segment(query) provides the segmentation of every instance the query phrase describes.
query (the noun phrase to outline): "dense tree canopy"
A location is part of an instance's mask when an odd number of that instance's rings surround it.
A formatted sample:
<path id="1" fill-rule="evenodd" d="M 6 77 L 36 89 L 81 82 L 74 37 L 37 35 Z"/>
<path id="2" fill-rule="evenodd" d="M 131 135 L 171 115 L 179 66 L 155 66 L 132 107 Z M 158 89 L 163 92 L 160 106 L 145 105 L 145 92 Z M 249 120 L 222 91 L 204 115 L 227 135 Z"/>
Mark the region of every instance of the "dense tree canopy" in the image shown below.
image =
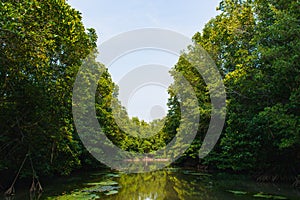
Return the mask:
<path id="1" fill-rule="evenodd" d="M 174 79 L 174 83 L 169 89 L 168 113 L 165 118 L 148 123 L 136 117 L 130 118 L 118 99 L 118 87 L 113 82 L 107 69 L 100 63 L 96 62 L 97 53 L 96 46 L 97 35 L 93 29 L 87 29 L 82 25 L 80 13 L 72 8 L 63 0 L 40 1 L 36 0 L 21 1 L 5 0 L 0 3 L 0 138 L 0 174 L 31 176 L 36 179 L 40 176 L 59 174 L 67 175 L 79 167 L 100 166 L 82 145 L 73 123 L 72 108 L 72 95 L 74 82 L 80 65 L 91 65 L 98 70 L 102 70 L 95 96 L 95 107 L 98 121 L 107 137 L 123 150 L 141 153 L 152 153 L 168 144 L 180 132 L 185 133 L 187 138 L 191 133 L 193 124 L 182 125 L 182 109 L 192 108 L 191 115 L 198 114 L 201 120 L 197 128 L 196 138 L 188 148 L 178 163 L 193 162 L 215 169 L 254 173 L 262 180 L 277 180 L 293 177 L 300 173 L 300 68 L 299 63 L 300 39 L 300 4 L 298 0 L 222 0 L 219 7 L 220 14 L 208 22 L 202 32 L 196 33 L 193 38 L 194 44 L 180 58 L 170 72 Z M 188 58 L 197 59 L 195 52 L 200 44 L 204 48 L 215 62 L 225 84 L 227 95 L 227 116 L 224 130 L 218 143 L 210 154 L 202 160 L 198 159 L 199 150 L 209 125 L 212 107 L 208 86 L 201 75 L 193 66 Z M 188 87 L 179 84 L 183 79 L 189 82 L 197 98 L 197 102 L 187 99 Z M 185 140 L 182 135 L 175 140 Z"/>
<path id="2" fill-rule="evenodd" d="M 205 163 L 220 169 L 229 169 L 237 171 L 252 171 L 260 174 L 262 179 L 273 180 L 299 174 L 299 155 L 300 151 L 299 140 L 299 114 L 299 62 L 299 16 L 299 1 L 284 2 L 280 1 L 239 1 L 223 0 L 220 5 L 222 13 L 208 23 L 202 33 L 195 34 L 194 38 L 197 43 L 201 45 L 209 52 L 219 68 L 223 72 L 228 98 L 226 127 L 219 144 L 211 154 L 205 159 Z M 190 71 L 186 66 L 185 71 Z"/>
<path id="3" fill-rule="evenodd" d="M 0 170 L 17 170 L 24 159 L 26 159 L 23 174 L 31 174 L 31 168 L 41 174 L 50 174 L 54 173 L 67 174 L 80 165 L 78 141 L 74 139 L 74 128 L 72 124 L 71 101 L 72 87 L 77 70 L 81 64 L 81 60 L 86 56 L 95 45 L 93 31 L 86 31 L 82 23 L 80 14 L 63 1 L 33 1 L 2 1 L 0 13 L 0 32 L 1 36 L 0 41 L 1 52 L 0 84 L 1 133 L 0 138 L 1 143 L 0 148 Z"/>

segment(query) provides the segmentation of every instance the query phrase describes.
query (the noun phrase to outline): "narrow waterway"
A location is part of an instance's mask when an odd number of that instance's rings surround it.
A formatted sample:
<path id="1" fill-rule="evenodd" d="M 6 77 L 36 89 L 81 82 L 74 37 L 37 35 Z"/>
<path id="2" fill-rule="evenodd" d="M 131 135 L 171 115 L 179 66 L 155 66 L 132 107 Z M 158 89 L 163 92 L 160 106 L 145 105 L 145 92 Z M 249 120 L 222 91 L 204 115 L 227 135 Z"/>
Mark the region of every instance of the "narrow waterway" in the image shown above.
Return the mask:
<path id="1" fill-rule="evenodd" d="M 291 185 L 263 183 L 257 183 L 246 177 L 242 176 L 220 174 L 218 175 L 213 175 L 205 173 L 175 168 L 167 168 L 162 170 L 153 172 L 137 174 L 127 174 L 110 171 L 89 172 L 78 174 L 68 178 L 64 178 L 49 180 L 44 183 L 44 191 L 40 196 L 36 196 L 31 199 L 62 200 L 73 199 L 78 200 L 99 199 L 122 200 L 230 200 L 235 199 L 239 200 L 256 199 L 300 199 L 300 192 L 292 187 Z M 30 196 L 27 188 L 17 188 L 15 197 L 6 198 L 4 196 L 3 199 L 12 200 L 12 199 L 19 200 L 30 199 Z"/>

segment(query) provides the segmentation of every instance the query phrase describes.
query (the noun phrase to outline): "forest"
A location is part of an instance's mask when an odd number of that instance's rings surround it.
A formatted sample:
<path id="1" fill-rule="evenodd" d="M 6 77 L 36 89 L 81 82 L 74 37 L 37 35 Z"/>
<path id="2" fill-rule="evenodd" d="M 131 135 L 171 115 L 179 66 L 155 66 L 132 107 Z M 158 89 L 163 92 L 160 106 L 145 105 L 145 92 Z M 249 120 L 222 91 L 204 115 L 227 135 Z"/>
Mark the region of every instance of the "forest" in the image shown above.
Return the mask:
<path id="1" fill-rule="evenodd" d="M 9 194 L 13 192 L 14 183 L 19 179 L 30 179 L 37 184 L 41 177 L 69 176 L 76 171 L 106 168 L 94 158 L 83 145 L 76 130 L 72 113 L 72 101 L 73 87 L 79 68 L 85 62 L 102 71 L 95 97 L 95 107 L 97 119 L 105 134 L 112 142 L 123 150 L 140 153 L 149 153 L 157 151 L 168 144 L 181 128 L 188 131 L 191 125 L 181 126 L 181 99 L 172 92 L 172 88 L 185 92 L 186 88 L 175 84 L 181 81 L 176 72 L 182 73 L 195 92 L 199 106 L 197 112 L 201 119 L 194 141 L 173 165 L 205 169 L 214 172 L 220 171 L 235 174 L 251 174 L 255 180 L 266 182 L 288 182 L 296 186 L 300 186 L 300 44 L 300 0 L 222 0 L 218 8 L 221 13 L 209 21 L 202 30 L 194 34 L 193 39 L 194 45 L 178 59 L 177 63 L 170 72 L 175 82 L 169 87 L 168 111 L 165 118 L 147 122 L 137 117 L 130 118 L 118 99 L 118 87 L 112 80 L 106 66 L 96 61 L 98 52 L 96 43 L 98 38 L 94 29 L 83 25 L 81 13 L 73 8 L 64 0 L 50 0 L 46 1 L 30 0 L 23 1 L 11 0 L 2 0 L 0 4 L 0 162 L 0 189 Z M 212 107 L 207 84 L 186 58 L 196 56 L 194 52 L 199 44 L 207 51 L 214 61 L 222 77 L 226 90 L 226 121 L 221 136 L 213 150 L 205 158 L 199 158 L 198 154 L 209 125 Z M 122 128 L 115 122 L 114 113 L 120 116 Z"/>

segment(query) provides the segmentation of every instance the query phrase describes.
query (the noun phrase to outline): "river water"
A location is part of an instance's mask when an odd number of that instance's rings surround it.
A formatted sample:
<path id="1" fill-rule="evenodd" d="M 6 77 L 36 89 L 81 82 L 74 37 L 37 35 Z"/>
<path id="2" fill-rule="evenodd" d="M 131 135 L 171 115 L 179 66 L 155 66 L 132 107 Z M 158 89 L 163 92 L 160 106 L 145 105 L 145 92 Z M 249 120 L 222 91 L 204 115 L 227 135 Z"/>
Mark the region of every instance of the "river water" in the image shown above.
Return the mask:
<path id="1" fill-rule="evenodd" d="M 228 175 L 222 174 L 214 175 L 190 170 L 174 168 L 168 168 L 154 172 L 135 174 L 126 174 L 108 170 L 96 172 L 88 172 L 82 173 L 66 178 L 62 178 L 44 181 L 44 192 L 39 196 L 33 196 L 32 199 L 63 200 L 78 200 L 98 199 L 121 200 L 222 200 L 273 199 L 300 199 L 300 191 L 287 184 L 256 183 L 248 177 L 237 175 Z M 31 199 L 28 190 L 16 188 L 16 196 L 8 198 L 2 198 L 8 200 L 22 200 Z"/>

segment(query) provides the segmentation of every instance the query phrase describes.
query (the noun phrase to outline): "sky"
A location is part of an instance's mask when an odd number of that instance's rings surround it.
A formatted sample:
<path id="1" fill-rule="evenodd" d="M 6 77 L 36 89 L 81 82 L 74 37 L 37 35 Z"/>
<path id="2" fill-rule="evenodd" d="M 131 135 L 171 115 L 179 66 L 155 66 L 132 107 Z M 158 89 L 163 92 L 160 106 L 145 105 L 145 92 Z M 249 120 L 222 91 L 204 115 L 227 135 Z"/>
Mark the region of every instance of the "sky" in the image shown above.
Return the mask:
<path id="1" fill-rule="evenodd" d="M 96 0 L 67 0 L 68 4 L 81 12 L 83 18 L 83 22 L 86 28 L 94 28 L 98 36 L 98 47 L 105 42 L 110 41 L 113 37 L 128 31 L 144 28 L 158 28 L 171 30 L 180 33 L 191 39 L 196 32 L 201 31 L 206 23 L 212 18 L 218 14 L 215 8 L 219 5 L 219 0 L 153 0 Z M 167 112 L 167 108 L 166 104 L 168 99 L 167 86 L 163 86 L 158 84 L 148 84 L 135 90 L 130 96 L 130 100 L 121 104 L 126 107 L 129 116 L 137 116 L 141 119 L 148 121 L 165 116 Z M 123 56 L 111 65 L 107 66 L 114 82 L 118 84 L 124 79 L 131 74 L 132 70 L 144 65 L 157 64 L 172 68 L 178 59 L 177 55 L 172 54 L 161 51 L 150 50 L 148 49 Z M 126 89 L 126 85 L 120 85 L 120 92 Z M 101 49 L 99 51 L 101 55 Z"/>

